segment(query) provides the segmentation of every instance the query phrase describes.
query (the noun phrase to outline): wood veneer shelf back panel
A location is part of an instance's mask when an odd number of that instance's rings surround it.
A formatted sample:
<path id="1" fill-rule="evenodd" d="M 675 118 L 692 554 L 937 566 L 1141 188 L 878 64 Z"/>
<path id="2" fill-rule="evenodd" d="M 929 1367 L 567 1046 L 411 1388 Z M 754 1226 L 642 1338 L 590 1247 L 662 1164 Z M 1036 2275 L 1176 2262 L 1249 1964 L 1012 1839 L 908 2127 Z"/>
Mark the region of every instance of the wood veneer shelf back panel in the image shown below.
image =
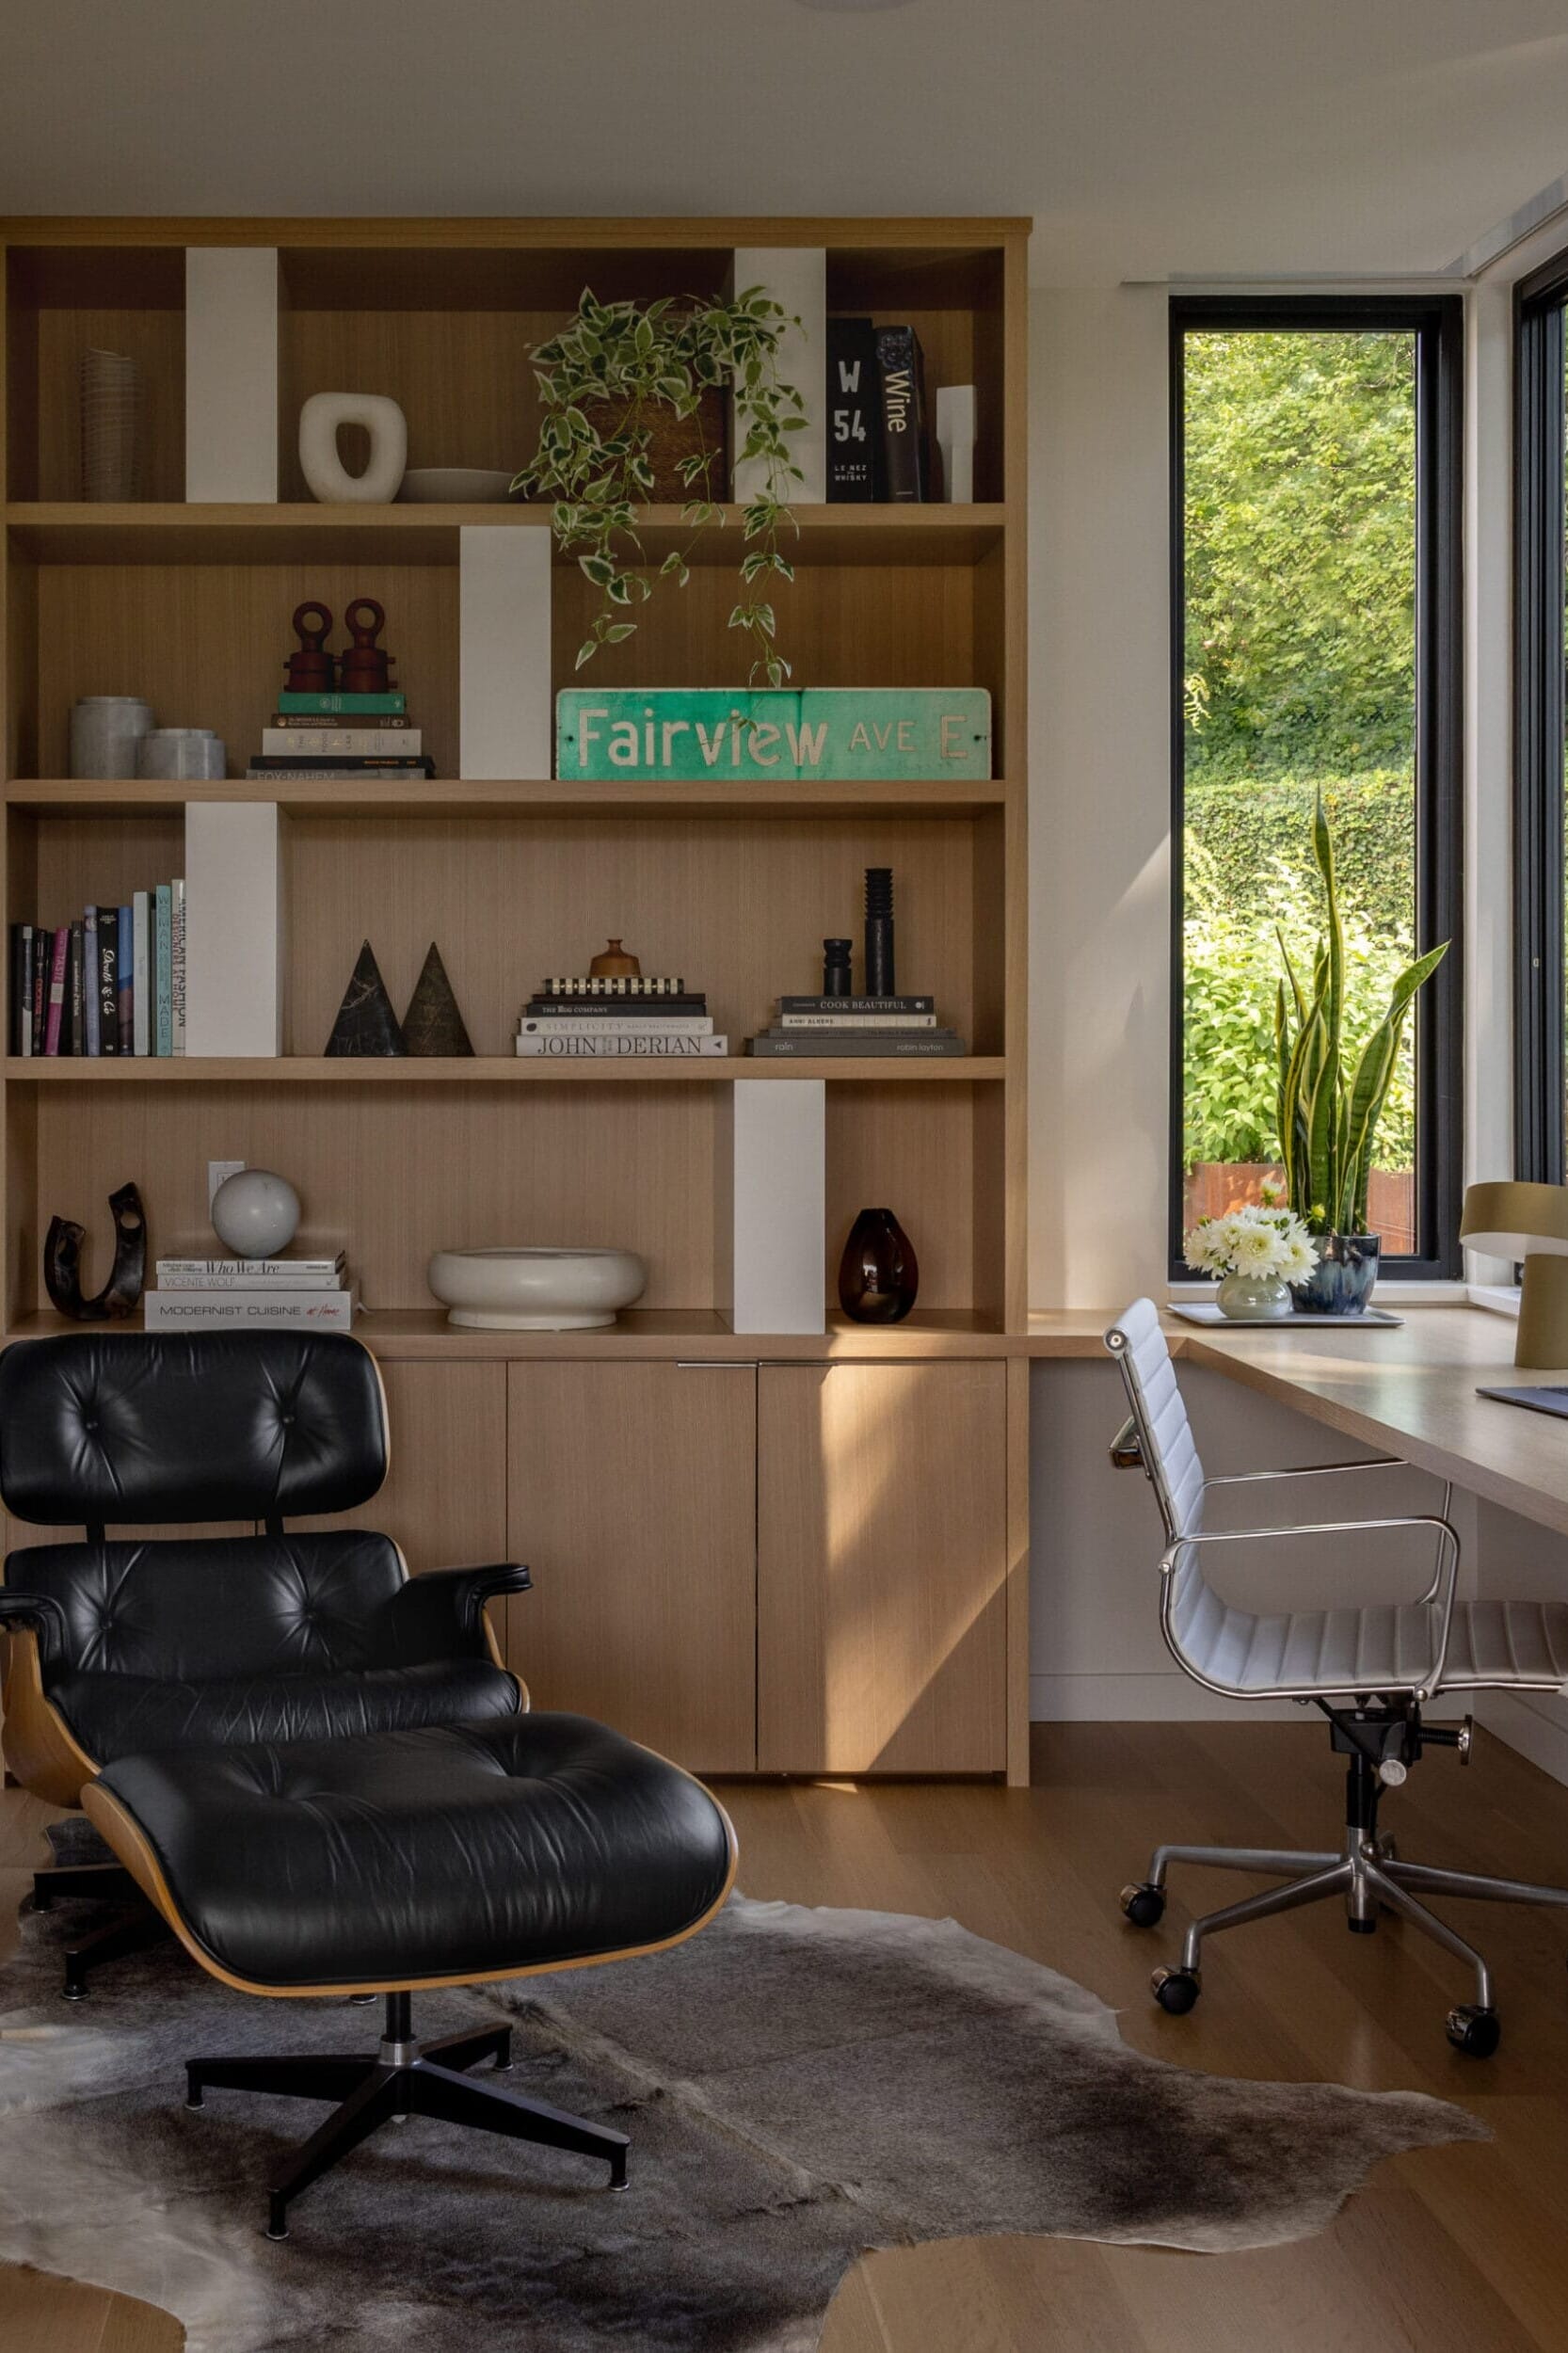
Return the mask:
<path id="1" fill-rule="evenodd" d="M 206 1162 L 227 1157 L 286 1173 L 305 1203 L 301 1248 L 345 1247 L 367 1308 L 404 1312 L 430 1305 L 424 1270 L 435 1249 L 511 1242 L 631 1247 L 648 1261 L 648 1308 L 711 1310 L 717 1306 L 713 1250 L 718 1106 L 712 1088 L 653 1084 L 634 1091 L 590 1081 L 526 1090 L 476 1081 L 432 1097 L 395 1075 L 382 1085 L 300 1089 L 215 1081 L 198 1086 L 90 1085 L 18 1090 L 34 1103 L 29 1142 L 13 1168 L 11 1215 L 36 1230 L 56 1210 L 96 1228 L 109 1192 L 133 1177 L 144 1195 L 154 1255 L 207 1248 Z M 900 1089 L 867 1087 L 828 1094 L 827 1257 L 823 1297 L 832 1299 L 838 1249 L 866 1194 L 893 1199 L 921 1255 L 921 1307 L 967 1312 L 973 1306 L 972 1089 L 951 1085 L 922 1090 L 919 1117 L 909 1116 Z M 25 1250 L 14 1271 L 10 1316 L 39 1307 L 37 1252 Z"/>
<path id="2" fill-rule="evenodd" d="M 388 613 L 385 641 L 397 658 L 397 677 L 429 755 L 447 775 L 457 774 L 457 580 L 456 567 L 316 562 L 260 565 L 43 565 L 38 569 L 36 672 L 14 680 L 18 707 L 29 714 L 40 764 L 54 775 L 68 768 L 69 711 L 81 695 L 136 693 L 149 700 L 160 726 L 212 726 L 226 742 L 231 776 L 242 776 L 283 682 L 283 657 L 295 645 L 291 613 L 305 599 L 322 599 L 339 619 L 355 596 L 375 597 Z"/>
<path id="3" fill-rule="evenodd" d="M 291 1050 L 314 1054 L 322 1049 L 361 939 L 372 936 L 394 1003 L 407 1001 L 430 938 L 437 938 L 478 1054 L 509 1052 L 520 1006 L 546 974 L 581 970 L 589 952 L 610 936 L 625 938 L 648 971 L 678 974 L 707 994 L 710 1014 L 735 1048 L 773 1018 L 778 995 L 821 987 L 822 937 L 858 930 L 865 867 L 890 863 L 897 876 L 900 973 L 907 985 L 936 993 L 939 1013 L 984 1052 L 1001 1048 L 1000 1034 L 973 1034 L 969 821 L 922 816 L 805 820 L 788 826 L 730 817 L 598 818 L 539 819 L 523 828 L 506 820 L 387 819 L 371 830 L 353 818 L 296 817 L 288 830 L 286 897 L 290 909 Z"/>
<path id="4" fill-rule="evenodd" d="M 143 497 L 152 502 L 184 497 L 184 254 L 179 248 L 124 250 L 21 246 L 7 255 L 7 485 L 10 499 L 81 501 L 79 368 L 83 353 L 91 346 L 125 353 L 138 364 L 142 392 Z"/>

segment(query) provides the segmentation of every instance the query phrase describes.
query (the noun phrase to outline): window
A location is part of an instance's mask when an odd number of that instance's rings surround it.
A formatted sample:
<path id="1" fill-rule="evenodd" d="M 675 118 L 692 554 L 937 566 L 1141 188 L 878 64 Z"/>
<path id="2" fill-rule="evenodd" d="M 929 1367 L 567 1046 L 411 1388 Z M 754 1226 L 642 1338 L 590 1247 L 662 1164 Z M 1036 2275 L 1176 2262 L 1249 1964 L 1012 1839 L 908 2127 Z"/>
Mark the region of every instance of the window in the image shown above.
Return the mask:
<path id="1" fill-rule="evenodd" d="M 1461 1132 L 1461 307 L 1457 298 L 1242 298 L 1172 302 L 1173 878 L 1172 1273 L 1186 1276 L 1181 1238 L 1198 1217 L 1252 1198 L 1278 1174 L 1272 1021 L 1282 936 L 1300 972 L 1322 926 L 1322 901 L 1309 838 L 1319 791 L 1333 821 L 1352 973 L 1352 1012 L 1369 1029 L 1400 966 L 1441 939 L 1454 945 L 1418 1000 L 1379 1137 L 1368 1207 L 1390 1275 L 1457 1273 Z"/>
<path id="2" fill-rule="evenodd" d="M 1564 1054 L 1564 830 L 1565 819 L 1564 598 L 1565 307 L 1568 303 L 1567 254 L 1523 282 L 1517 295 L 1515 472 L 1516 489 L 1515 935 L 1516 938 L 1515 1079 L 1516 1166 L 1519 1176 L 1538 1181 L 1562 1182 L 1567 1169 Z"/>

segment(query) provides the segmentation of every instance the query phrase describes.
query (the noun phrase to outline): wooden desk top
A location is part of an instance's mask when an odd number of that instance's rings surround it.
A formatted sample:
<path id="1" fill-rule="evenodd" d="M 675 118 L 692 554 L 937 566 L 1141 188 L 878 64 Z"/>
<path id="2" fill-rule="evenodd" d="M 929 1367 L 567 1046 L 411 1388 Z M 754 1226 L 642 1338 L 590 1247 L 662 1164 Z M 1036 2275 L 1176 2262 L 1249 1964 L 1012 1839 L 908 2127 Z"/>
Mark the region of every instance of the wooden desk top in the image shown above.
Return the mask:
<path id="1" fill-rule="evenodd" d="M 1568 1422 L 1477 1396 L 1478 1385 L 1568 1385 L 1568 1369 L 1522 1372 L 1512 1362 L 1516 1329 L 1510 1318 L 1465 1306 L 1409 1308 L 1403 1326 L 1339 1334 L 1330 1329 L 1220 1331 L 1195 1327 L 1167 1316 L 1174 1352 L 1189 1363 L 1209 1367 L 1381 1451 L 1392 1453 L 1540 1524 L 1568 1535 Z"/>

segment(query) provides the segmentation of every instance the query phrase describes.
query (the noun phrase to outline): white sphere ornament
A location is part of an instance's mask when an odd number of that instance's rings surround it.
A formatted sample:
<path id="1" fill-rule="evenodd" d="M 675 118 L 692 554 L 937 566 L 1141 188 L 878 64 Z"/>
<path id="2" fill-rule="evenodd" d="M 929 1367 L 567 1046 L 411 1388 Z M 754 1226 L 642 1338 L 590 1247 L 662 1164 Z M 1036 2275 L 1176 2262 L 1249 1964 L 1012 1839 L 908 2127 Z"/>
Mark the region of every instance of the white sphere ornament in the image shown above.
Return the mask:
<path id="1" fill-rule="evenodd" d="M 408 431 L 404 411 L 392 397 L 366 393 L 323 392 L 307 397 L 300 411 L 298 445 L 301 468 L 312 494 L 320 503 L 390 503 L 396 498 L 407 465 Z M 338 432 L 344 424 L 363 426 L 370 438 L 370 456 L 363 471 L 356 476 L 345 469 L 338 449 Z"/>
<path id="2" fill-rule="evenodd" d="M 211 1221 L 218 1239 L 235 1255 L 248 1260 L 279 1256 L 296 1237 L 302 1207 L 295 1188 L 282 1176 L 261 1169 L 246 1169 L 230 1176 L 216 1190 L 212 1203 Z"/>

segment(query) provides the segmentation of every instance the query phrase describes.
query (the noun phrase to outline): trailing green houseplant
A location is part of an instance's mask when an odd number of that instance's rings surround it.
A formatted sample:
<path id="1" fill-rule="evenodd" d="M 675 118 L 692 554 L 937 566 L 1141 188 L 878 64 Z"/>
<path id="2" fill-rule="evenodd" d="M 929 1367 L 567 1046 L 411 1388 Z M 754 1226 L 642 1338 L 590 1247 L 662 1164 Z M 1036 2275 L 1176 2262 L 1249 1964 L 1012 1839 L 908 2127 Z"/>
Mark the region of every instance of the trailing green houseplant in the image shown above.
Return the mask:
<path id="1" fill-rule="evenodd" d="M 651 596 L 656 576 L 686 584 L 696 537 L 725 518 L 711 472 L 722 454 L 701 432 L 702 398 L 713 389 L 733 390 L 737 446 L 734 462 L 761 461 L 763 488 L 743 507 L 742 592 L 728 620 L 751 643 L 750 682 L 781 687 L 792 668 L 778 649 L 772 586 L 794 578 L 779 540 L 794 521 L 787 503 L 791 484 L 803 479 L 787 438 L 806 426 L 804 397 L 778 372 L 779 346 L 794 320 L 759 286 L 724 300 L 664 297 L 648 303 L 600 302 L 584 288 L 572 322 L 532 354 L 543 416 L 536 454 L 513 483 L 513 490 L 555 501 L 554 534 L 601 596 L 576 661 L 579 669 L 600 648 L 633 634 L 632 610 Z M 695 424 L 697 446 L 676 469 L 689 495 L 680 511 L 693 537 L 666 554 L 656 574 L 643 557 L 636 511 L 655 491 L 650 445 L 661 408 Z"/>
<path id="2" fill-rule="evenodd" d="M 1326 900 L 1326 927 L 1315 952 L 1310 991 L 1303 987 L 1282 934 L 1279 941 L 1286 972 L 1277 987 L 1274 1018 L 1277 1080 L 1276 1117 L 1288 1203 L 1315 1237 L 1366 1237 L 1368 1189 L 1377 1128 L 1393 1080 L 1406 1019 L 1416 992 L 1443 961 L 1447 941 L 1405 966 L 1396 978 L 1386 1011 L 1368 1036 L 1352 1064 L 1345 1045 L 1345 932 L 1336 886 L 1333 840 L 1320 792 L 1313 819 L 1313 848 Z"/>

